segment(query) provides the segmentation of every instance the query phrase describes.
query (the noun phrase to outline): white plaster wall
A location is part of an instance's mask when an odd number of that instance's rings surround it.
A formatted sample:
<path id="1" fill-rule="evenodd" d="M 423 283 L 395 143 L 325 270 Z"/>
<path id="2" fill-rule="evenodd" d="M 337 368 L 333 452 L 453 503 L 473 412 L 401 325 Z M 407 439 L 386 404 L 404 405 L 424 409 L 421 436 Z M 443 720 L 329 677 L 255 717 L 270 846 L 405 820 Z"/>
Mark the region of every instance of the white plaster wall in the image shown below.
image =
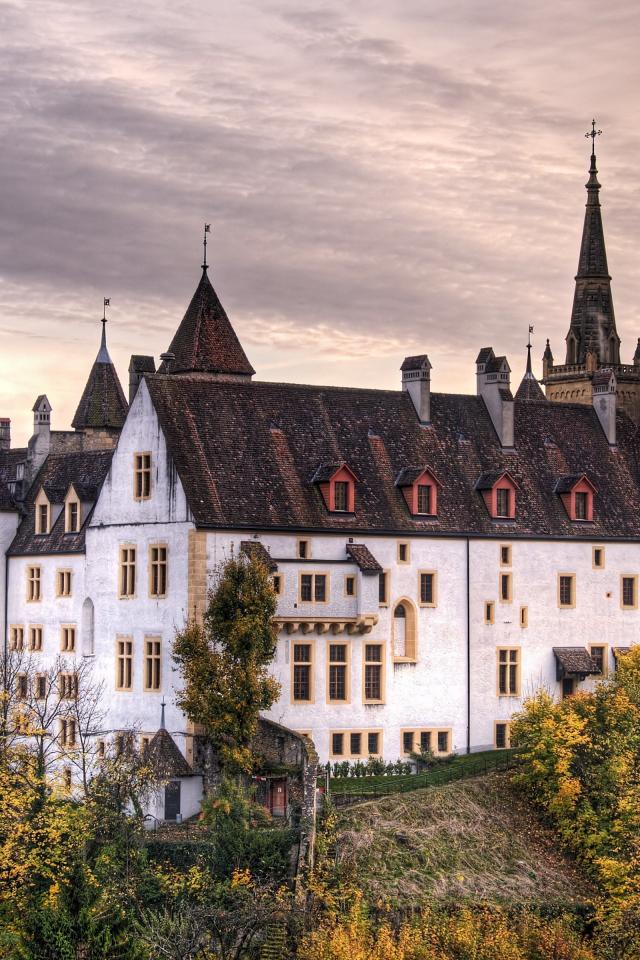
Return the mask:
<path id="1" fill-rule="evenodd" d="M 611 647 L 634 645 L 640 638 L 640 611 L 621 609 L 621 575 L 640 573 L 640 544 L 603 544 L 595 540 L 582 543 L 555 541 L 511 541 L 506 537 L 501 541 L 470 541 L 471 589 L 471 652 L 472 704 L 471 739 L 474 746 L 492 747 L 494 720 L 506 720 L 522 705 L 521 697 L 498 697 L 497 692 L 497 647 L 521 647 L 521 694 L 526 695 L 544 684 L 554 696 L 560 696 L 560 685 L 556 680 L 556 664 L 552 648 L 567 646 L 587 647 L 591 644 L 608 646 L 609 671 L 615 667 Z M 576 574 L 576 606 L 571 609 L 558 609 L 558 576 L 561 572 Z M 499 603 L 499 575 L 510 570 L 513 574 L 513 602 L 507 604 Z M 593 545 L 605 547 L 605 569 L 592 569 Z M 512 567 L 500 567 L 500 544 L 512 545 Z M 484 625 L 484 605 L 486 601 L 495 601 L 495 625 Z M 528 628 L 519 627 L 520 606 L 528 606 Z M 597 680 L 587 678 L 577 689 L 591 689 Z"/>
<path id="2" fill-rule="evenodd" d="M 136 724 L 144 734 L 153 735 L 160 727 L 162 701 L 164 696 L 166 727 L 185 754 L 186 719 L 174 704 L 174 691 L 179 682 L 170 654 L 176 631 L 184 625 L 187 614 L 188 555 L 188 531 L 194 526 L 188 519 L 188 509 L 183 489 L 170 456 L 144 381 L 140 386 L 124 427 L 87 534 L 87 578 L 95 608 L 95 635 L 96 671 L 105 681 L 108 690 L 109 730 L 127 729 Z M 159 543 L 168 545 L 168 596 L 162 600 L 149 597 L 149 547 Z M 162 638 L 162 686 L 160 691 L 143 691 L 143 665 L 145 636 Z M 134 598 L 119 599 L 119 569 L 120 547 L 126 544 L 137 546 L 137 592 Z M 133 691 L 115 690 L 116 642 L 119 636 L 133 638 Z M 148 501 L 135 501 L 133 497 L 133 465 L 135 452 L 152 452 L 152 495 Z"/>
<path id="3" fill-rule="evenodd" d="M 200 813 L 200 804 L 203 797 L 203 776 L 195 775 L 193 776 L 180 778 L 181 788 L 180 811 L 184 820 Z M 164 802 L 165 796 L 164 786 L 152 793 L 143 807 L 145 815 L 149 815 L 159 821 L 164 820 Z M 147 829 L 151 830 L 155 828 L 155 823 L 149 819 L 146 823 Z"/>
<path id="4" fill-rule="evenodd" d="M 394 762 L 401 754 L 401 729 L 406 728 L 451 728 L 453 749 L 466 750 L 466 541 L 438 539 L 412 539 L 410 564 L 397 563 L 397 538 L 355 537 L 355 542 L 366 544 L 375 558 L 390 575 L 390 605 L 381 607 L 378 602 L 378 577 L 361 574 L 356 564 L 346 560 L 347 536 L 311 536 L 311 560 L 297 561 L 297 536 L 266 533 L 258 538 L 278 563 L 284 582 L 284 592 L 278 604 L 278 614 L 289 617 L 356 616 L 360 613 L 379 615 L 379 621 L 370 634 L 293 634 L 279 633 L 277 657 L 271 669 L 282 686 L 281 697 L 268 714 L 271 719 L 297 730 L 310 730 L 322 763 L 328 759 L 330 731 L 383 729 L 383 757 Z M 393 664 L 391 645 L 393 609 L 402 596 L 412 600 L 417 609 L 418 631 L 418 664 Z M 351 703 L 327 702 L 327 648 L 330 643 L 349 642 L 351 650 Z M 293 643 L 315 641 L 315 704 L 293 703 L 291 687 Z M 363 655 L 366 642 L 385 642 L 386 703 L 382 705 L 363 704 Z M 298 575 L 301 571 L 330 574 L 330 604 L 298 604 Z M 232 541 L 237 549 L 241 539 L 250 539 L 250 534 L 209 533 L 207 540 L 208 564 L 212 566 L 229 554 Z M 438 574 L 438 607 L 419 608 L 418 570 L 435 570 Z M 358 599 L 343 597 L 345 573 L 358 575 Z"/>
<path id="5" fill-rule="evenodd" d="M 16 533 L 19 521 L 19 516 L 17 512 L 7 511 L 0 511 L 0 624 L 2 624 L 2 630 L 4 630 L 5 616 L 5 599 L 6 567 L 7 561 L 6 552 L 14 538 Z"/>
<path id="6" fill-rule="evenodd" d="M 8 600 L 8 631 L 12 625 L 24 625 L 25 649 L 28 643 L 28 625 L 41 625 L 43 629 L 43 650 L 33 656 L 46 667 L 50 666 L 61 653 L 61 625 L 76 625 L 76 656 L 80 655 L 82 647 L 81 629 L 82 617 L 82 607 L 85 597 L 85 558 L 83 554 L 18 557 L 9 557 Z M 27 602 L 27 566 L 39 565 L 41 569 L 41 600 L 37 602 Z M 72 596 L 63 598 L 56 598 L 56 573 L 58 569 L 72 569 Z"/>

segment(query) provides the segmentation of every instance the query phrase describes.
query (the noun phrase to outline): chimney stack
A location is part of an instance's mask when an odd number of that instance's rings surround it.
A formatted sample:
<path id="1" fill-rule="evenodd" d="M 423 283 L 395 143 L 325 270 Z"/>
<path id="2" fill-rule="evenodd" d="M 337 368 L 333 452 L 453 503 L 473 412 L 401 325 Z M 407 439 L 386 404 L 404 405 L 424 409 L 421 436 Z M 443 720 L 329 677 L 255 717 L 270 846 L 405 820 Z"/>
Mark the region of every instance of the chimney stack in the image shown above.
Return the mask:
<path id="1" fill-rule="evenodd" d="M 46 395 L 40 395 L 33 406 L 34 420 L 34 432 L 28 444 L 26 471 L 27 489 L 29 488 L 40 468 L 49 454 L 50 448 L 50 420 L 52 408 Z"/>
<path id="2" fill-rule="evenodd" d="M 145 373 L 155 374 L 155 362 L 153 356 L 132 355 L 129 366 L 129 406 L 131 406 L 136 395 L 140 383 Z"/>
<path id="3" fill-rule="evenodd" d="M 613 370 L 609 369 L 597 370 L 592 379 L 593 399 L 593 405 L 610 447 L 616 445 L 616 401 L 617 381 Z"/>
<path id="4" fill-rule="evenodd" d="M 401 366 L 402 376 L 402 392 L 408 392 L 422 426 L 430 425 L 430 375 L 431 365 L 427 355 L 405 358 Z"/>
<path id="5" fill-rule="evenodd" d="M 500 441 L 502 447 L 506 449 L 514 449 L 514 402 L 510 387 L 510 368 L 505 356 L 496 357 L 492 348 L 483 348 L 477 358 L 477 395 L 482 397 Z"/>
<path id="6" fill-rule="evenodd" d="M 11 422 L 9 418 L 0 418 L 0 450 L 10 450 L 10 424 Z"/>

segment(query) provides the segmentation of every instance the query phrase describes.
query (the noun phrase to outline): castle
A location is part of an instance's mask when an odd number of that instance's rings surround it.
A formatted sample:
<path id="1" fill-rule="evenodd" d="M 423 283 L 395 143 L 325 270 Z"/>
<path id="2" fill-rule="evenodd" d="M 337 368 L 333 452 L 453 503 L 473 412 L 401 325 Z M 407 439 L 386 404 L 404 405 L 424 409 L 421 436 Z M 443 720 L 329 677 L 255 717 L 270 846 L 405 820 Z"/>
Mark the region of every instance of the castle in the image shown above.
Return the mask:
<path id="1" fill-rule="evenodd" d="M 1 597 L 6 649 L 25 650 L 43 667 L 62 655 L 71 666 L 58 695 L 73 695 L 73 671 L 88 660 L 105 686 L 108 711 L 99 749 L 136 726 L 144 743 L 155 737 L 163 702 L 164 727 L 190 770 L 195 731 L 173 703 L 178 678 L 171 660 L 172 638 L 188 616 L 202 617 L 213 569 L 234 550 L 254 550 L 268 565 L 278 599 L 276 655 L 271 668 L 283 691 L 267 717 L 313 739 L 321 761 L 379 756 L 393 761 L 423 747 L 440 754 L 509 746 L 509 719 L 527 693 L 544 685 L 557 696 L 569 696 L 615 669 L 615 660 L 638 636 L 638 575 L 640 571 L 640 484 L 637 454 L 640 353 L 629 366 L 621 365 L 604 244 L 594 155 L 565 366 L 555 367 L 548 347 L 544 359 L 545 398 L 527 360 L 526 374 L 513 395 L 509 362 L 486 347 L 478 352 L 476 396 L 431 392 L 432 365 L 425 354 L 404 359 L 398 390 L 354 389 L 253 381 L 254 371 L 210 282 L 207 267 L 159 369 L 151 356 L 131 357 L 128 403 L 107 349 L 105 333 L 69 432 L 51 430 L 51 405 L 44 395 L 34 403 L 34 433 L 26 449 L 10 448 L 10 422 L 0 419 L 0 555 L 5 572 Z M 59 749 L 63 759 L 68 729 L 61 726 Z"/>

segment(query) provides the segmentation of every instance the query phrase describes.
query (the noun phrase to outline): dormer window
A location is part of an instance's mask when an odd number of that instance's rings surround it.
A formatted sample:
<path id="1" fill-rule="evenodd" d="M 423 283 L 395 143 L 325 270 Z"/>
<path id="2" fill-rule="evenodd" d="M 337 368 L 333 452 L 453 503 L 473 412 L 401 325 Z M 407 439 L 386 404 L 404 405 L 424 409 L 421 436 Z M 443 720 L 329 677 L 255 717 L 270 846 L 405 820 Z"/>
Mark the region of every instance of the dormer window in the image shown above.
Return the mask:
<path id="1" fill-rule="evenodd" d="M 508 472 L 484 472 L 474 486 L 480 492 L 491 517 L 497 520 L 515 520 L 516 491 L 520 489 L 519 485 Z"/>
<path id="2" fill-rule="evenodd" d="M 577 522 L 593 522 L 593 496 L 598 492 L 586 475 L 571 475 L 562 477 L 558 480 L 554 492 L 560 495 L 570 520 Z"/>
<path id="3" fill-rule="evenodd" d="M 436 518 L 437 514 L 437 488 L 442 485 L 430 468 L 422 465 L 402 468 L 394 484 L 401 489 L 410 512 L 415 518 L 426 517 Z"/>
<path id="4" fill-rule="evenodd" d="M 76 501 L 70 501 L 67 503 L 65 533 L 77 533 L 79 529 L 79 503 Z"/>
<path id="5" fill-rule="evenodd" d="M 326 507 L 330 513 L 354 513 L 355 507 L 355 483 L 359 482 L 355 474 L 343 461 L 320 464 L 311 482 L 318 484 Z"/>
<path id="6" fill-rule="evenodd" d="M 52 526 L 52 507 L 43 487 L 41 488 L 35 500 L 35 533 L 40 536 L 49 534 Z"/>

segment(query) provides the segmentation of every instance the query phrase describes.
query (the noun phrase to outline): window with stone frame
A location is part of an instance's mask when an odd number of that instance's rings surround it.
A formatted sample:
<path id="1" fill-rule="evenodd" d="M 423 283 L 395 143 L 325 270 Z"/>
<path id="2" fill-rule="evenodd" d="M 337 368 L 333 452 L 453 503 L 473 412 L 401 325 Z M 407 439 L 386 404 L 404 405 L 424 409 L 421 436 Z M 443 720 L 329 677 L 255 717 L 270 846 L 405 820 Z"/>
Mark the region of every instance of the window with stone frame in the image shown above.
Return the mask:
<path id="1" fill-rule="evenodd" d="M 63 625 L 61 628 L 61 643 L 60 648 L 62 653 L 75 653 L 76 649 L 76 627 L 71 625 Z"/>
<path id="2" fill-rule="evenodd" d="M 509 723 L 507 722 L 497 721 L 494 726 L 494 745 L 495 749 L 508 749 L 510 746 L 510 736 Z"/>
<path id="3" fill-rule="evenodd" d="M 72 597 L 72 570 L 68 569 L 60 569 L 56 571 L 56 596 L 60 598 Z"/>
<path id="4" fill-rule="evenodd" d="M 151 481 L 152 463 L 152 456 L 150 452 L 134 453 L 134 499 L 140 501 L 150 499 L 152 483 Z"/>
<path id="5" fill-rule="evenodd" d="M 28 695 L 28 676 L 24 673 L 19 673 L 16 678 L 16 698 L 21 701 L 27 700 Z"/>
<path id="6" fill-rule="evenodd" d="M 46 674 L 38 673 L 35 677 L 34 689 L 35 699 L 41 701 L 46 699 L 48 686 L 47 678 Z"/>
<path id="7" fill-rule="evenodd" d="M 29 650 L 32 652 L 41 652 L 43 644 L 43 627 L 39 625 L 29 625 Z"/>
<path id="8" fill-rule="evenodd" d="M 571 574 L 560 574 L 558 582 L 558 603 L 559 607 L 571 608 L 575 606 L 575 575 Z"/>
<path id="9" fill-rule="evenodd" d="M 293 702 L 312 702 L 313 698 L 313 645 L 309 643 L 293 643 Z"/>
<path id="10" fill-rule="evenodd" d="M 329 576 L 323 573 L 311 573 L 305 574 L 301 573 L 299 576 L 299 603 L 325 603 L 329 602 L 329 592 L 328 588 Z"/>
<path id="11" fill-rule="evenodd" d="M 137 551 L 135 546 L 122 546 L 120 549 L 120 598 L 131 598 L 136 596 L 136 555 Z"/>
<path id="12" fill-rule="evenodd" d="M 64 749 L 68 749 L 74 747 L 76 744 L 76 722 L 74 718 L 64 717 L 59 719 L 59 731 L 58 744 Z"/>
<path id="13" fill-rule="evenodd" d="M 10 636 L 9 647 L 12 652 L 21 652 L 24 648 L 24 627 L 19 625 L 10 626 Z"/>
<path id="14" fill-rule="evenodd" d="M 77 673 L 73 672 L 62 672 L 58 674 L 58 692 L 60 700 L 77 700 L 79 691 L 79 678 Z"/>
<path id="15" fill-rule="evenodd" d="M 159 691 L 161 688 L 161 639 L 157 638 L 145 638 L 144 673 L 144 687 L 145 691 Z"/>
<path id="16" fill-rule="evenodd" d="M 50 505 L 47 503 L 39 503 L 36 507 L 36 535 L 47 535 L 49 532 L 49 527 Z"/>
<path id="17" fill-rule="evenodd" d="M 123 691 L 132 690 L 133 663 L 133 640 L 130 638 L 120 638 L 116 640 L 116 689 Z"/>
<path id="18" fill-rule="evenodd" d="M 65 533 L 70 534 L 77 533 L 79 530 L 80 516 L 80 505 L 77 501 L 71 500 L 66 503 L 66 514 Z"/>
<path id="19" fill-rule="evenodd" d="M 497 652 L 498 662 L 498 696 L 518 696 L 520 693 L 520 648 L 499 648 Z"/>
<path id="20" fill-rule="evenodd" d="M 328 696 L 329 702 L 347 702 L 349 698 L 348 682 L 349 678 L 349 644 L 329 644 L 329 675 Z"/>
<path id="21" fill-rule="evenodd" d="M 384 690 L 383 677 L 384 671 L 383 654 L 384 648 L 383 644 L 377 643 L 366 643 L 364 646 L 364 698 L 365 702 L 382 702 L 384 699 Z"/>
<path id="22" fill-rule="evenodd" d="M 630 608 L 635 609 L 637 606 L 637 576 L 631 575 L 623 575 L 621 578 L 621 606 L 624 608 Z"/>
<path id="23" fill-rule="evenodd" d="M 153 598 L 166 598 L 168 586 L 168 548 L 166 544 L 150 545 L 150 596 Z"/>
<path id="24" fill-rule="evenodd" d="M 40 602 L 42 598 L 41 578 L 42 576 L 41 566 L 27 566 L 27 602 Z"/>

